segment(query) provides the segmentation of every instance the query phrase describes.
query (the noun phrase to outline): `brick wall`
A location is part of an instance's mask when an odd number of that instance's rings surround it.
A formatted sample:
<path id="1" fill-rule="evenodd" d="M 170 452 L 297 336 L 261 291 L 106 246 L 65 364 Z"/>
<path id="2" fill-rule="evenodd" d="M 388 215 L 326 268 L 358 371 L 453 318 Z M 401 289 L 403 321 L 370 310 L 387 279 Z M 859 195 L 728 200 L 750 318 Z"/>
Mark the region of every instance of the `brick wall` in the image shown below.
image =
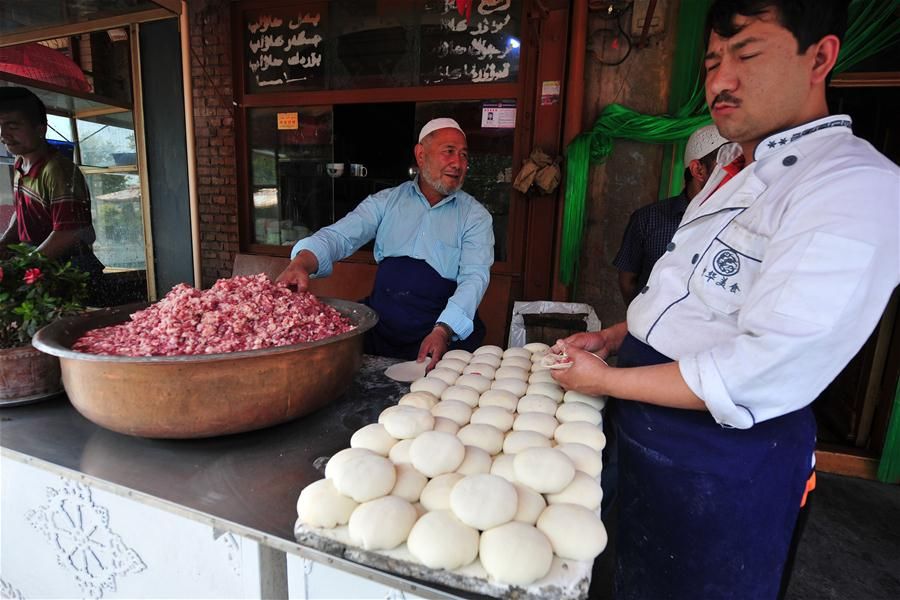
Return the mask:
<path id="1" fill-rule="evenodd" d="M 239 250 L 238 226 L 237 183 L 232 82 L 230 3 L 219 0 L 192 0 L 188 5 L 190 12 L 191 75 L 193 88 L 194 133 L 196 148 L 197 185 L 199 200 L 201 262 L 203 287 L 210 287 L 219 277 L 230 277 L 234 256 Z"/>

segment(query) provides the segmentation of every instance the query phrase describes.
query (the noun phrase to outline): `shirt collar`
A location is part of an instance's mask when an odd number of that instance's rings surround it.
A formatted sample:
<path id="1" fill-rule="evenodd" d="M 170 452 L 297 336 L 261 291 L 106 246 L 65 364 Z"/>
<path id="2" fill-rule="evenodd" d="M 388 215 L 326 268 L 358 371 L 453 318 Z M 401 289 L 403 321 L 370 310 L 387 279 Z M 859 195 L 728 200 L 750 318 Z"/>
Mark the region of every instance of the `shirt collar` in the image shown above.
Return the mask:
<path id="1" fill-rule="evenodd" d="M 17 156 L 14 163 L 14 169 L 23 176 L 32 178 L 37 176 L 37 175 L 43 167 L 51 158 L 56 151 L 52 149 L 49 152 L 39 159 L 31 164 L 28 172 L 22 172 L 22 166 L 23 160 L 22 156 Z"/>
<path id="2" fill-rule="evenodd" d="M 812 134 L 821 135 L 844 131 L 842 128 L 852 128 L 852 120 L 849 115 L 832 115 L 803 124 L 791 129 L 775 133 L 762 140 L 754 150 L 754 160 L 758 160 L 775 153 L 797 141 Z"/>
<path id="3" fill-rule="evenodd" d="M 421 190 L 419 183 L 421 175 L 417 175 L 414 181 L 414 188 L 416 193 L 421 199 L 424 202 L 431 208 L 435 208 L 451 201 L 455 200 L 456 196 L 460 189 L 458 189 L 451 194 L 446 196 L 433 206 L 430 205 L 430 203 Z"/>

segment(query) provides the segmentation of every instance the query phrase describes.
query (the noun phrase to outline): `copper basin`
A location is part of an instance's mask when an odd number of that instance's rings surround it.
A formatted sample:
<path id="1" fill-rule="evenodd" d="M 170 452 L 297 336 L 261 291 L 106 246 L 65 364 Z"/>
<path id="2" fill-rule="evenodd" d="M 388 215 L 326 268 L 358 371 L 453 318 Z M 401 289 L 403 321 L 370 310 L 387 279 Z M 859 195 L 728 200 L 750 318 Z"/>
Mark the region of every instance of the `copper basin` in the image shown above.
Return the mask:
<path id="1" fill-rule="evenodd" d="M 320 298 L 353 322 L 356 327 L 352 331 L 316 342 L 233 353 L 163 357 L 135 357 L 95 355 L 70 350 L 75 341 L 88 330 L 125 322 L 131 313 L 147 305 L 128 305 L 59 320 L 40 330 L 33 338 L 33 345 L 43 352 L 59 357 L 64 388 L 71 402 L 82 415 L 99 425 L 120 433 L 151 438 L 197 438 L 250 431 L 281 423 L 312 412 L 340 396 L 348 387 L 362 362 L 363 333 L 375 325 L 378 319 L 373 310 L 361 304 L 336 299 Z"/>

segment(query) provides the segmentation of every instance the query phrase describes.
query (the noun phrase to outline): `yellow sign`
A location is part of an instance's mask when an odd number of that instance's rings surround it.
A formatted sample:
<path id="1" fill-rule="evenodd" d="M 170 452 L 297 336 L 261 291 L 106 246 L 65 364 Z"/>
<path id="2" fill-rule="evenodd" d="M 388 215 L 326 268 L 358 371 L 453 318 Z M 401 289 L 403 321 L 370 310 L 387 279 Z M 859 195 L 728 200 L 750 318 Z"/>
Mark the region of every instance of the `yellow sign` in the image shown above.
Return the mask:
<path id="1" fill-rule="evenodd" d="M 277 130 L 298 130 L 298 112 L 291 112 L 289 113 L 277 113 Z"/>

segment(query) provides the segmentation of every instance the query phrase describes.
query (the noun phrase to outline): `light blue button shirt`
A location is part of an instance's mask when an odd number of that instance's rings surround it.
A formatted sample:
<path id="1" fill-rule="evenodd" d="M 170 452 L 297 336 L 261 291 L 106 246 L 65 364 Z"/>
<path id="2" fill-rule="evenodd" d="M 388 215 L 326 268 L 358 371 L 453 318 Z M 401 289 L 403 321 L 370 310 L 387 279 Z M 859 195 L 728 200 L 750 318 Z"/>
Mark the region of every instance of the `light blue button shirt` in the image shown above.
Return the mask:
<path id="1" fill-rule="evenodd" d="M 291 253 L 292 259 L 302 250 L 310 250 L 318 258 L 319 269 L 313 276 L 324 277 L 332 272 L 333 262 L 347 257 L 374 238 L 374 259 L 379 263 L 386 257 L 408 257 L 424 260 L 443 277 L 457 282 L 457 288 L 437 320 L 450 326 L 461 340 L 472 334 L 474 315 L 489 283 L 490 268 L 493 262 L 494 239 L 491 216 L 486 209 L 469 194 L 459 190 L 432 207 L 419 189 L 417 181 L 410 181 L 367 197 L 351 212 L 337 222 L 296 243 Z"/>

